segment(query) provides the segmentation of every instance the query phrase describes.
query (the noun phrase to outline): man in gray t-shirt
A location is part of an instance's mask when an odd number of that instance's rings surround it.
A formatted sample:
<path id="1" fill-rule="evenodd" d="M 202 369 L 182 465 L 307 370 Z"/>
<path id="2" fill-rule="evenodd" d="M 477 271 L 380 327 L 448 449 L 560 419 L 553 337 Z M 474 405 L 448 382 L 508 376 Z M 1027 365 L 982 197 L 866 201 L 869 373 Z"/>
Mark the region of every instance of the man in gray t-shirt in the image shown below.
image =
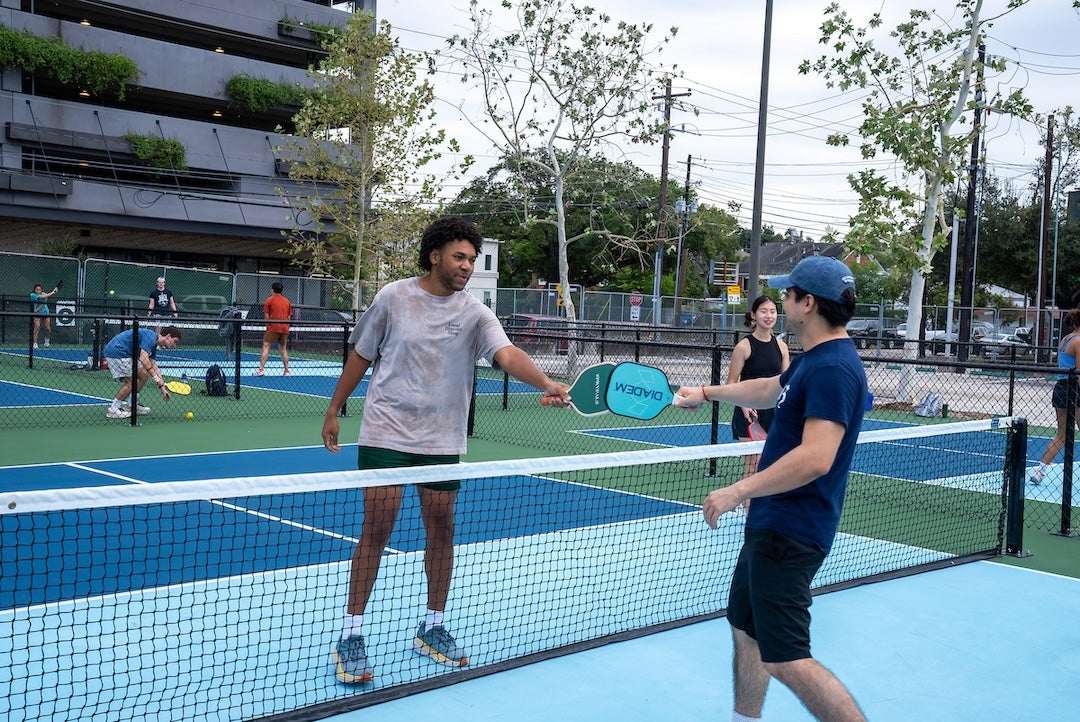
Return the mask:
<path id="1" fill-rule="evenodd" d="M 471 222 L 452 216 L 436 219 L 423 234 L 418 262 L 425 275 L 389 283 L 379 292 L 350 335 L 352 349 L 330 401 L 322 431 L 323 444 L 332 452 L 340 451 L 338 411 L 371 367 L 371 374 L 359 436 L 358 468 L 365 469 L 455 463 L 466 449 L 467 417 L 475 363 L 482 358 L 555 399 L 555 405 L 567 405 L 569 386 L 549 379 L 523 351 L 511 344 L 493 312 L 465 290 L 482 247 L 482 236 Z M 334 648 L 337 679 L 348 684 L 370 682 L 375 674 L 364 647 L 363 616 L 377 576 L 380 561 L 398 515 L 403 493 L 402 486 L 364 488 L 364 511 L 361 535 L 353 558 L 343 633 Z M 459 481 L 417 486 L 426 537 L 427 613 L 413 640 L 414 650 L 446 666 L 461 667 L 469 663 L 465 651 L 445 629 L 445 608 L 452 576 L 454 509 Z"/>

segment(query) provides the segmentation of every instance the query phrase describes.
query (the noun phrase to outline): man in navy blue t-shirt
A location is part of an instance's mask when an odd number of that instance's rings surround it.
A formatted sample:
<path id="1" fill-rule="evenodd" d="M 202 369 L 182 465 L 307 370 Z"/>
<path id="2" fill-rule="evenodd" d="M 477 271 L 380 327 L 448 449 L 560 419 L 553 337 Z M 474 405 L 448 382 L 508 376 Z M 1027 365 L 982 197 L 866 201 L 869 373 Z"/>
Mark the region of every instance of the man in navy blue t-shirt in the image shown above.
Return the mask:
<path id="1" fill-rule="evenodd" d="M 685 387 L 679 390 L 676 404 L 691 409 L 709 401 L 722 401 L 749 408 L 775 408 L 775 415 L 756 473 L 710 493 L 702 506 L 706 522 L 715 529 L 720 515 L 749 502 L 744 543 L 733 575 L 727 613 L 734 640 L 735 722 L 759 720 L 769 680 L 774 677 L 791 689 L 816 718 L 840 721 L 865 719 L 856 702 L 840 680 L 811 656 L 809 630 L 812 580 L 832 546 L 844 502 L 848 473 L 865 407 L 868 389 L 864 369 L 845 328 L 855 309 L 855 280 L 849 268 L 838 260 L 819 256 L 803 259 L 789 275 L 771 278 L 768 285 L 783 289 L 787 331 L 796 335 L 804 349 L 781 375 L 722 386 Z"/>

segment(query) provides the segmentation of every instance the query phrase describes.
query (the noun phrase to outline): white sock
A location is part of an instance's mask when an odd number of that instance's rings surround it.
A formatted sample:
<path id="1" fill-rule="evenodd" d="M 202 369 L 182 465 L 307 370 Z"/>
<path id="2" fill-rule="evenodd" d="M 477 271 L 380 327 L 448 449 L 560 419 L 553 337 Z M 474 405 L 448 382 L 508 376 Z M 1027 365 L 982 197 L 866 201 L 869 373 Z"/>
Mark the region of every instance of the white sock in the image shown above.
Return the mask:
<path id="1" fill-rule="evenodd" d="M 425 620 L 425 631 L 430 631 L 431 628 L 435 626 L 442 626 L 444 622 L 444 612 L 428 609 Z"/>
<path id="2" fill-rule="evenodd" d="M 355 615 L 353 614 L 346 614 L 345 617 L 341 639 L 345 639 L 351 636 L 358 636 L 362 635 L 363 620 L 364 614 Z"/>
<path id="3" fill-rule="evenodd" d="M 732 716 L 732 722 L 758 722 L 763 718 L 757 717 L 749 717 L 733 711 Z"/>
<path id="4" fill-rule="evenodd" d="M 114 399 L 111 404 L 110 409 L 111 410 L 117 410 L 121 407 L 121 403 L 123 403 L 119 400 L 114 398 Z"/>

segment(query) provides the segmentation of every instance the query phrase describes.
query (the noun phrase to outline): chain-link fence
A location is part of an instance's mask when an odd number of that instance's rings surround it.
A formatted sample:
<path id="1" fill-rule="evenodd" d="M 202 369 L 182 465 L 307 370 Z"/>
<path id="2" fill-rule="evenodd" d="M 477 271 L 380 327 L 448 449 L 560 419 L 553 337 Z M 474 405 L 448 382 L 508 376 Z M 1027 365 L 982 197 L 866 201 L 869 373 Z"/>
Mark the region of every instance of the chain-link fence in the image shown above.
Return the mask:
<path id="1" fill-rule="evenodd" d="M 197 420 L 322 416 L 348 352 L 347 338 L 353 324 L 352 305 L 348 290 L 331 280 L 240 274 L 55 257 L 0 254 L 2 287 L 19 291 L 0 296 L 0 428 L 62 427 L 125 423 L 104 418 L 118 385 L 101 363 L 104 344 L 118 333 L 144 321 L 154 280 L 162 274 L 177 297 L 181 317 L 165 321 L 178 325 L 184 338 L 177 349 L 159 349 L 158 360 L 168 380 L 188 380 L 194 392 L 164 405 L 151 386 L 141 400 L 153 413 L 128 420 L 138 424 L 183 424 L 189 411 Z M 544 289 L 500 290 L 496 307 L 513 340 L 527 351 L 549 375 L 570 381 L 591 364 L 632 360 L 664 369 L 672 385 L 724 381 L 732 347 L 746 332 L 740 310 L 681 304 L 690 321 L 681 325 L 650 324 L 651 300 L 624 294 L 575 290 L 575 303 L 589 321 L 571 322 L 559 316 L 558 294 Z M 1050 443 L 1058 426 L 1050 398 L 1058 375 L 1053 347 L 989 346 L 984 340 L 967 342 L 965 363 L 956 360 L 960 344 L 940 339 L 885 344 L 881 334 L 861 349 L 874 401 L 867 418 L 877 424 L 931 423 L 944 419 L 1023 415 L 1031 425 L 1029 460 L 1034 463 Z M 635 428 L 665 428 L 672 444 L 730 441 L 730 408 L 714 405 L 707 419 L 670 408 L 648 423 L 610 416 L 591 418 L 539 408 L 537 392 L 485 366 L 477 369 L 472 435 L 558 453 L 585 453 L 638 443 Z M 1070 461 L 1073 440 L 1069 438 L 1038 485 L 1027 486 L 1027 520 L 1050 532 L 1071 533 L 1075 518 Z M 275 280 L 283 282 L 296 310 L 290 336 L 290 375 L 284 376 L 279 349 L 271 349 L 265 375 L 257 376 L 265 324 L 260 303 Z M 62 290 L 50 300 L 51 326 L 48 347 L 41 330 L 34 348 L 29 292 L 38 282 L 48 290 L 59 284 Z M 211 365 L 221 366 L 229 382 L 226 397 L 206 395 L 205 374 Z M 937 418 L 918 416 L 916 406 L 929 394 L 941 395 Z M 240 301 L 243 318 L 227 321 L 217 315 L 229 301 Z M 881 306 L 871 306 L 861 318 L 889 318 Z M 674 306 L 663 298 L 662 317 L 673 321 Z M 362 385 L 347 412 L 362 408 Z M 1001 314 L 993 317 L 999 328 L 1009 321 Z"/>

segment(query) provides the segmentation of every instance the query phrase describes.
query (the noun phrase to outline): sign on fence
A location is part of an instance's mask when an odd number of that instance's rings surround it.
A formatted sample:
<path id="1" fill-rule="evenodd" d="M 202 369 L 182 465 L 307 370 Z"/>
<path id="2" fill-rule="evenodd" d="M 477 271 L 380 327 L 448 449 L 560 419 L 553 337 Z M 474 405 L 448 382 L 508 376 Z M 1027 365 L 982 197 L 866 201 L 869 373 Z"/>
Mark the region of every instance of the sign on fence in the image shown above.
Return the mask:
<path id="1" fill-rule="evenodd" d="M 74 315 L 76 311 L 75 305 L 57 302 L 56 307 L 56 315 L 55 324 L 59 327 L 75 327 L 75 322 Z"/>

